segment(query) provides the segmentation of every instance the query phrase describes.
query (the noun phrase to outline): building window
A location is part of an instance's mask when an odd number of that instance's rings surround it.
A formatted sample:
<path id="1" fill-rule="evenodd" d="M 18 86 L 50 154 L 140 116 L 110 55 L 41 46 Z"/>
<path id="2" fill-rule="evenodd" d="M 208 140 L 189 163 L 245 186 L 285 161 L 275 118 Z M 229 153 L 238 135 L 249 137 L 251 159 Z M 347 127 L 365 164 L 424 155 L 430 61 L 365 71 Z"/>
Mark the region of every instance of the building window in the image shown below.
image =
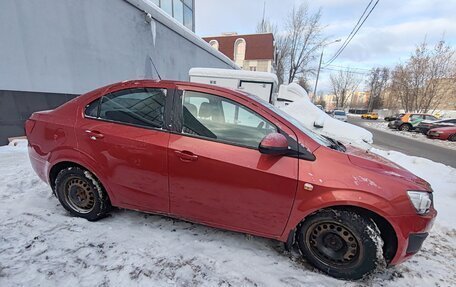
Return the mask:
<path id="1" fill-rule="evenodd" d="M 211 40 L 209 43 L 211 46 L 212 47 L 217 50 L 219 50 L 219 42 L 216 40 Z"/>
<path id="2" fill-rule="evenodd" d="M 165 12 L 173 17 L 173 7 L 172 0 L 161 0 L 160 2 L 160 6 Z"/>
<path id="3" fill-rule="evenodd" d="M 178 0 L 173 0 L 173 17 L 178 21 L 183 24 L 184 22 L 184 12 L 183 5 L 182 1 Z"/>
<path id="4" fill-rule="evenodd" d="M 237 65 L 242 67 L 245 59 L 246 47 L 246 43 L 244 39 L 240 38 L 241 39 L 237 39 L 234 46 L 234 58 Z"/>
<path id="5" fill-rule="evenodd" d="M 255 66 L 251 66 L 250 69 L 250 71 L 257 71 L 257 67 Z"/>
<path id="6" fill-rule="evenodd" d="M 184 23 L 183 21 L 184 26 L 193 31 L 194 31 L 193 14 L 192 5 L 190 6 L 184 5 Z M 186 1 L 184 2 L 188 2 L 192 3 L 192 1 Z"/>
<path id="7" fill-rule="evenodd" d="M 158 6 L 165 12 L 189 29 L 194 31 L 194 17 L 193 4 L 193 0 L 150 0 Z"/>

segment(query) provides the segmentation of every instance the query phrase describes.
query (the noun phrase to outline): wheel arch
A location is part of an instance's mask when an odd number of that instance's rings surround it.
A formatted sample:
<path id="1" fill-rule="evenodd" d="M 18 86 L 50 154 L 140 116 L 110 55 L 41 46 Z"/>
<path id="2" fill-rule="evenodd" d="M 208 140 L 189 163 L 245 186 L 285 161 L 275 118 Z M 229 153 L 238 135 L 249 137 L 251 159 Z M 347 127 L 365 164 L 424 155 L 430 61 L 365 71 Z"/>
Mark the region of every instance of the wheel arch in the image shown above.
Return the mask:
<path id="1" fill-rule="evenodd" d="M 59 172 L 66 168 L 73 167 L 78 167 L 82 169 L 86 170 L 93 174 L 93 175 L 102 185 L 107 194 L 108 198 L 110 199 L 111 203 L 115 198 L 109 188 L 105 181 L 95 169 L 88 165 L 73 159 L 67 159 L 54 163 L 49 169 L 48 175 L 49 183 L 55 195 L 55 181 Z"/>

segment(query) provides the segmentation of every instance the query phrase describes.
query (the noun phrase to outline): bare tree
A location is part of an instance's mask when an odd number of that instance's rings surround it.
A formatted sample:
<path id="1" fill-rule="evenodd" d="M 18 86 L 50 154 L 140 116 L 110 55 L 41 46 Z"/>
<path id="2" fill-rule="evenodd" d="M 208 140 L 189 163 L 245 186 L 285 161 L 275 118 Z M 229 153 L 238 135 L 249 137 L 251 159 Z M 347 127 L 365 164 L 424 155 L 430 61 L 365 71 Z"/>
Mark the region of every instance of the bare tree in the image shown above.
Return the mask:
<path id="1" fill-rule="evenodd" d="M 287 46 L 289 50 L 287 55 L 288 77 L 288 82 L 291 83 L 300 75 L 306 78 L 309 73 L 311 74 L 315 72 L 315 68 L 309 64 L 316 59 L 316 53 L 322 46 L 325 40 L 322 36 L 322 31 L 323 27 L 320 25 L 321 13 L 321 8 L 315 13 L 311 12 L 307 4 L 301 4 L 298 8 L 294 7 L 291 12 L 285 24 L 285 31 L 287 39 Z"/>
<path id="2" fill-rule="evenodd" d="M 288 20 L 285 21 L 283 31 L 279 31 L 278 26 L 265 19 L 258 23 L 256 33 L 273 33 L 275 43 L 275 52 L 273 64 L 273 68 L 278 78 L 280 84 L 284 83 L 286 78 L 289 83 L 298 80 L 308 82 L 309 77 L 314 74 L 316 69 L 310 63 L 316 59 L 316 53 L 322 46 L 325 40 L 322 36 L 322 26 L 320 25 L 321 9 L 314 13 L 311 12 L 306 4 L 302 4 L 298 8 L 294 7 L 290 13 Z"/>
<path id="3" fill-rule="evenodd" d="M 456 70 L 455 51 L 448 46 L 443 40 L 438 42 L 433 48 L 429 48 L 426 40 L 417 46 L 415 51 L 405 64 L 400 64 L 396 66 L 392 74 L 391 88 L 393 95 L 400 99 L 401 105 L 406 111 L 427 112 L 430 110 L 435 110 L 440 103 L 456 92 Z"/>
<path id="4" fill-rule="evenodd" d="M 387 84 L 389 77 L 389 69 L 385 67 L 383 68 L 375 68 L 371 70 L 367 82 L 369 86 L 370 90 L 370 94 L 368 107 L 368 111 L 372 111 L 374 109 L 379 109 L 382 105 L 382 99 L 381 97 L 384 90 L 387 86 Z"/>
<path id="5" fill-rule="evenodd" d="M 346 70 L 337 72 L 330 75 L 330 79 L 332 88 L 332 92 L 334 93 L 336 101 L 336 107 L 340 107 L 344 108 L 348 105 L 348 100 L 356 91 L 361 81 L 357 76 L 348 69 Z"/>
<path id="6" fill-rule="evenodd" d="M 283 84 L 285 79 L 286 65 L 286 60 L 289 54 L 289 40 L 287 36 L 283 33 L 279 33 L 277 25 L 273 24 L 268 19 L 264 19 L 258 23 L 256 31 L 258 33 L 272 33 L 274 37 L 274 52 L 273 69 L 278 77 L 279 85 Z"/>

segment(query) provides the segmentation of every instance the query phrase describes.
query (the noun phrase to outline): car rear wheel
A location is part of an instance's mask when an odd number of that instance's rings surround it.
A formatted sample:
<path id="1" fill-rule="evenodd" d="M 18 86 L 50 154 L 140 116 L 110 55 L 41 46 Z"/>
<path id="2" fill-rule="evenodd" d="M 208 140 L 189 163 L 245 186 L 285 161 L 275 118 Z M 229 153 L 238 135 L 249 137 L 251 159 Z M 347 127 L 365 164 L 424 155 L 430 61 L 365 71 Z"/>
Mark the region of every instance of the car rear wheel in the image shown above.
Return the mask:
<path id="1" fill-rule="evenodd" d="M 412 127 L 410 126 L 412 125 L 406 124 L 401 124 L 403 125 L 399 126 L 399 130 L 402 131 L 410 131 Z"/>
<path id="2" fill-rule="evenodd" d="M 334 277 L 342 279 L 354 280 L 362 278 L 377 269 L 386 266 L 382 251 L 383 243 L 380 233 L 376 225 L 371 220 L 360 215 L 354 212 L 343 210 L 323 210 L 310 216 L 303 222 L 298 231 L 297 240 L 300 249 L 304 257 L 314 266 L 318 269 Z"/>
<path id="3" fill-rule="evenodd" d="M 456 134 L 452 135 L 448 138 L 449 141 L 456 142 Z"/>
<path id="4" fill-rule="evenodd" d="M 111 208 L 111 205 L 107 194 L 98 179 L 93 174 L 86 170 L 76 167 L 71 167 L 61 170 L 56 178 L 55 185 L 56 194 L 63 207 L 75 216 L 84 218 L 90 221 L 95 221 L 104 217 L 105 217 Z"/>

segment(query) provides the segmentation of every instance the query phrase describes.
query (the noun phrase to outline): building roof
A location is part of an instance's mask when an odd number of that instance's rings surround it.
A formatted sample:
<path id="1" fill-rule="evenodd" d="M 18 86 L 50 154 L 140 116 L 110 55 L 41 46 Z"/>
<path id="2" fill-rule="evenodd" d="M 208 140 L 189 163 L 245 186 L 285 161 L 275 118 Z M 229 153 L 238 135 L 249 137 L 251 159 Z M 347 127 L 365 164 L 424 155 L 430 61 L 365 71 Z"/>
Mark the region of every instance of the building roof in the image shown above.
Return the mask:
<path id="1" fill-rule="evenodd" d="M 212 40 L 217 40 L 219 44 L 219 51 L 224 54 L 232 60 L 234 60 L 234 46 L 237 39 L 244 39 L 246 42 L 246 51 L 245 60 L 257 60 L 274 59 L 274 39 L 272 33 L 266 33 L 262 34 L 238 35 L 215 36 L 213 37 L 205 37 L 202 39 L 209 43 Z"/>

